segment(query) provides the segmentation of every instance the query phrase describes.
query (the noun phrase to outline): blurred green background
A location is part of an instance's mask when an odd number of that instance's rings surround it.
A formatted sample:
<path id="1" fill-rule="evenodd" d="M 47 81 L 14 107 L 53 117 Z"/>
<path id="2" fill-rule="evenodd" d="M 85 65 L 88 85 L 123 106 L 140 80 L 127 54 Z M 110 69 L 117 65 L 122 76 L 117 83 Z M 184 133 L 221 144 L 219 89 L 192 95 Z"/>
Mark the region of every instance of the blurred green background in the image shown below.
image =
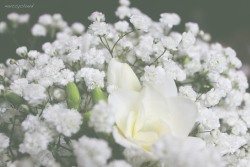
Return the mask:
<path id="1" fill-rule="evenodd" d="M 217 41 L 221 43 L 225 46 L 230 46 L 235 49 L 241 59 L 246 64 L 250 64 L 250 0 L 170 0 L 131 0 L 131 4 L 150 16 L 154 20 L 158 20 L 160 13 L 167 12 L 174 12 L 180 15 L 182 19 L 182 24 L 176 29 L 182 31 L 183 31 L 184 23 L 188 21 L 197 22 L 203 30 L 211 34 L 213 43 Z M 66 21 L 68 21 L 70 24 L 77 21 L 83 23 L 86 27 L 90 24 L 87 18 L 93 11 L 100 11 L 104 13 L 108 22 L 113 22 L 119 19 L 115 17 L 114 13 L 118 5 L 118 0 L 0 0 L 0 21 L 5 21 L 7 14 L 12 12 L 23 13 L 29 13 L 31 16 L 31 24 L 35 23 L 40 15 L 47 13 L 51 14 L 56 13 L 61 13 Z M 15 50 L 18 46 L 25 45 L 29 42 L 29 33 L 23 26 L 17 33 L 12 36 L 0 35 L 0 61 L 2 62 L 8 58 L 16 58 Z M 34 4 L 34 8 L 22 9 L 13 9 L 3 7 L 6 5 L 13 5 L 21 4 Z M 44 41 L 40 41 L 41 44 Z"/>

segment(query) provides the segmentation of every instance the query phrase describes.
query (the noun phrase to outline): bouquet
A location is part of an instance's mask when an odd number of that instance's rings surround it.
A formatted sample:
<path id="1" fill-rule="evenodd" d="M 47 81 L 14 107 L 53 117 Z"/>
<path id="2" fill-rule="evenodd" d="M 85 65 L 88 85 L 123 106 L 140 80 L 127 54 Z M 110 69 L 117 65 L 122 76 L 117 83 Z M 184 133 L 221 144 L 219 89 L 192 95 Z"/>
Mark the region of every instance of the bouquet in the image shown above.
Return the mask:
<path id="1" fill-rule="evenodd" d="M 196 23 L 187 22 L 183 33 L 176 32 L 173 28 L 179 24 L 181 20 L 176 13 L 161 13 L 159 21 L 154 21 L 148 16 L 136 8 L 130 7 L 129 0 L 120 0 L 120 5 L 115 13 L 120 20 L 113 24 L 105 23 L 105 15 L 100 12 L 94 12 L 88 18 L 92 23 L 86 28 L 82 23 L 74 23 L 70 25 L 58 14 L 51 15 L 47 14 L 40 16 L 37 23 L 32 26 L 31 33 L 34 39 L 51 39 L 42 45 L 40 50 L 35 50 L 30 46 L 19 46 L 16 50 L 16 54 L 21 58 L 17 60 L 10 59 L 0 65 L 0 166 L 17 167 L 74 167 L 168 167 L 248 167 L 250 163 L 250 111 L 250 95 L 246 91 L 248 84 L 246 76 L 240 69 L 242 65 L 233 49 L 220 44 L 210 42 L 210 35 L 201 30 Z M 29 14 L 22 14 L 12 13 L 7 16 L 7 21 L 0 22 L 0 33 L 5 34 L 11 33 L 29 22 Z"/>

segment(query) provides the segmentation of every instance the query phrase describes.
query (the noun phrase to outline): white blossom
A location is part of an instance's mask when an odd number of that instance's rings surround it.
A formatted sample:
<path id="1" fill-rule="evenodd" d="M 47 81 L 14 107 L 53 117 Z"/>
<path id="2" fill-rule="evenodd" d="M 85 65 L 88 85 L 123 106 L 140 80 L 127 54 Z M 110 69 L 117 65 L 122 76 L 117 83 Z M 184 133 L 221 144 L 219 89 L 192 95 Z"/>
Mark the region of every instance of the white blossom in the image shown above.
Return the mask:
<path id="1" fill-rule="evenodd" d="M 111 162 L 106 166 L 109 167 L 133 167 L 125 161 L 121 160 L 116 160 Z"/>
<path id="2" fill-rule="evenodd" d="M 39 24 L 35 24 L 32 28 L 32 30 L 31 31 L 33 36 L 38 36 L 39 37 L 46 36 L 47 32 L 46 28 L 43 26 Z"/>
<path id="3" fill-rule="evenodd" d="M 27 47 L 25 46 L 23 46 L 16 49 L 17 56 L 18 55 L 21 57 L 25 57 L 26 56 L 28 51 L 27 52 Z"/>
<path id="4" fill-rule="evenodd" d="M 133 15 L 130 17 L 130 21 L 134 26 L 134 27 L 140 30 L 147 32 L 151 24 L 151 20 L 147 17 L 143 15 Z"/>
<path id="5" fill-rule="evenodd" d="M 170 28 L 171 28 L 176 25 L 180 24 L 181 19 L 180 18 L 176 13 L 163 13 L 159 16 L 161 16 L 160 21 L 161 23 L 169 27 Z"/>
<path id="6" fill-rule="evenodd" d="M 82 68 L 81 70 L 77 72 L 76 77 L 76 81 L 80 81 L 80 80 L 84 79 L 85 83 L 87 86 L 89 90 L 91 90 L 95 88 L 96 87 L 102 87 L 100 88 L 104 87 L 104 81 L 105 73 L 102 71 L 96 70 L 98 69 L 88 68 Z"/>
<path id="7" fill-rule="evenodd" d="M 98 50 L 95 48 L 91 48 L 89 51 L 84 54 L 83 55 L 83 59 L 86 63 L 88 65 L 101 65 L 105 62 L 105 58 L 104 56 L 105 52 L 102 50 Z"/>
<path id="8" fill-rule="evenodd" d="M 46 93 L 46 89 L 42 86 L 38 84 L 30 84 L 28 85 L 27 85 L 23 91 L 23 95 L 24 99 L 28 101 L 29 104 L 34 106 L 42 103 L 46 101 L 48 97 Z"/>
<path id="9" fill-rule="evenodd" d="M 127 32 L 129 29 L 129 25 L 127 21 L 118 21 L 118 22 L 114 24 L 116 30 L 125 33 L 123 32 Z"/>
<path id="10" fill-rule="evenodd" d="M 2 33 L 6 32 L 7 28 L 7 26 L 6 22 L 2 22 L 4 21 L 0 22 L 0 33 Z"/>
<path id="11" fill-rule="evenodd" d="M 71 27 L 72 27 L 73 32 L 77 34 L 82 34 L 83 33 L 85 29 L 84 25 L 78 22 L 74 22 L 76 23 L 73 23 Z"/>
<path id="12" fill-rule="evenodd" d="M 105 21 L 105 17 L 103 13 L 99 12 L 93 12 L 88 18 L 90 21 L 95 22 L 104 22 Z"/>
<path id="13" fill-rule="evenodd" d="M 73 142 L 74 153 L 76 157 L 78 166 L 81 167 L 100 167 L 105 165 L 107 161 L 111 156 L 111 151 L 106 141 L 99 139 L 91 138 L 85 137 L 87 136 L 82 136 L 78 141 Z"/>
<path id="14" fill-rule="evenodd" d="M 82 123 L 82 117 L 79 113 L 79 112 L 73 109 L 68 109 L 64 106 L 61 104 L 55 104 L 57 105 L 49 106 L 43 111 L 43 117 L 46 121 L 52 125 L 54 125 L 56 129 L 58 132 L 63 134 L 68 137 L 77 132 L 78 132 Z"/>
<path id="15" fill-rule="evenodd" d="M 97 104 L 96 104 L 92 110 L 92 112 L 91 116 L 89 120 L 89 126 L 95 128 L 93 129 L 97 132 L 110 133 L 113 129 L 113 125 L 115 122 L 114 111 L 113 111 L 111 106 L 109 106 L 106 102 L 102 101 L 101 101 Z"/>
<path id="16" fill-rule="evenodd" d="M 1 133 L 0 134 L 0 144 L 1 142 L 0 149 L 0 155 L 1 153 L 2 152 L 9 146 L 9 139 L 5 134 Z"/>

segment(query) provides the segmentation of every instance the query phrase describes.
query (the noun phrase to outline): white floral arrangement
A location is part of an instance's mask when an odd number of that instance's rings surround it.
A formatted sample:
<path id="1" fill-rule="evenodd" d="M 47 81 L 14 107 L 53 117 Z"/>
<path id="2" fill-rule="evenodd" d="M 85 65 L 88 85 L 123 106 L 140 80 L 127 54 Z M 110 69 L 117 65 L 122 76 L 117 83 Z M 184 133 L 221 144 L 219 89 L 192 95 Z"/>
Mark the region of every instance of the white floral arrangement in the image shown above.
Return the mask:
<path id="1" fill-rule="evenodd" d="M 240 69 L 242 63 L 236 56 L 235 50 L 217 43 L 211 43 L 209 34 L 202 31 L 196 23 L 189 22 L 185 24 L 186 29 L 184 33 L 175 32 L 172 28 L 180 23 L 180 17 L 174 13 L 162 13 L 158 22 L 154 21 L 136 8 L 130 7 L 129 0 L 120 0 L 120 5 L 115 13 L 121 20 L 113 24 L 106 23 L 104 14 L 95 11 L 88 19 L 92 22 L 87 29 L 80 23 L 74 23 L 70 26 L 62 18 L 60 14 L 51 15 L 47 14 L 40 16 L 38 22 L 32 27 L 31 32 L 34 38 L 52 37 L 53 41 L 44 43 L 41 51 L 29 50 L 25 45 L 16 49 L 16 53 L 20 56 L 20 60 L 8 59 L 0 68 L 0 167 L 19 167 L 74 167 L 167 167 L 250 167 L 250 95 L 246 91 L 248 84 L 246 76 Z M 22 14 L 10 13 L 7 22 L 0 22 L 0 33 L 8 33 L 29 22 L 29 14 Z"/>

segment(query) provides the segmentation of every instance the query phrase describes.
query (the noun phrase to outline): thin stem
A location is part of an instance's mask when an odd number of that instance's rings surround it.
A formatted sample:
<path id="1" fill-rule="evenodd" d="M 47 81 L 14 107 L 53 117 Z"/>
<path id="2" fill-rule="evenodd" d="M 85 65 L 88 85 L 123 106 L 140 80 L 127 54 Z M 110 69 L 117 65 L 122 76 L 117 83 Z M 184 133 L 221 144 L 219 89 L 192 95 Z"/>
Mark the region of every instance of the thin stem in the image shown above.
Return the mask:
<path id="1" fill-rule="evenodd" d="M 122 39 L 127 35 L 135 31 L 133 30 L 124 34 L 116 41 L 111 50 L 111 53 L 113 53 L 115 47 L 121 39 Z"/>
<path id="2" fill-rule="evenodd" d="M 61 145 L 60 146 L 60 147 L 70 152 L 74 152 L 72 150 L 68 148 Z"/>
<path id="3" fill-rule="evenodd" d="M 104 39 L 106 43 L 106 45 L 108 48 L 108 49 L 112 51 L 110 48 L 110 47 L 107 40 L 105 36 L 104 35 Z"/>
<path id="4" fill-rule="evenodd" d="M 99 38 L 101 42 L 104 46 L 109 52 L 111 55 L 112 58 L 113 56 L 113 55 L 109 47 L 109 46 L 106 45 L 103 40 L 101 36 L 99 36 Z"/>
<path id="5" fill-rule="evenodd" d="M 13 124 L 11 131 L 10 137 L 9 148 L 12 158 L 13 160 L 15 157 L 15 156 L 13 152 L 11 147 L 13 139 L 13 136 L 15 128 L 16 117 L 14 117 Z"/>
<path id="6" fill-rule="evenodd" d="M 163 56 L 167 49 L 165 48 L 162 54 L 159 56 L 151 63 L 148 65 L 150 66 L 156 62 L 157 60 Z"/>

